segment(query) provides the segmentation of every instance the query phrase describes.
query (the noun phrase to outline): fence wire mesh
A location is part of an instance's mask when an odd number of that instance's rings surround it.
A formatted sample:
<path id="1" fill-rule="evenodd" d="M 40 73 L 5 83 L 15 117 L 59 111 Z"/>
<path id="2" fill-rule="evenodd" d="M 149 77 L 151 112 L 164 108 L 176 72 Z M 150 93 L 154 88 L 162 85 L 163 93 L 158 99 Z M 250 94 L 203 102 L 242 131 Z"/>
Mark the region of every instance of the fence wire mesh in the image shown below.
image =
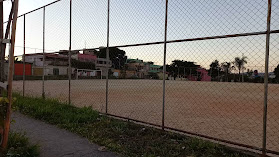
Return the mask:
<path id="1" fill-rule="evenodd" d="M 66 102 L 68 101 L 69 94 L 68 89 L 69 89 L 68 76 L 69 56 L 68 58 L 69 50 L 69 36 L 70 30 L 69 32 L 70 15 L 69 17 L 70 3 L 67 1 L 62 1 L 54 5 L 51 5 L 45 8 L 45 37 L 44 41 L 45 45 L 45 64 L 44 62 L 45 68 L 44 73 L 45 77 L 44 90 L 46 98 L 55 98 L 61 101 Z M 57 80 L 59 80 L 59 84 L 56 84 Z"/>
<path id="2" fill-rule="evenodd" d="M 226 39 L 222 39 L 168 44 L 167 58 L 173 60 L 169 67 L 170 71 L 174 71 L 171 80 L 166 82 L 166 125 L 174 128 L 231 141 L 259 147 L 261 147 L 262 127 L 262 112 L 263 95 L 258 93 L 263 93 L 263 84 L 259 84 L 247 83 L 249 78 L 245 76 L 246 81 L 242 82 L 242 76 L 238 74 L 239 70 L 243 73 L 242 69 L 233 69 L 236 74 L 231 74 L 233 63 L 236 57 L 242 58 L 242 53 L 248 54 L 247 49 L 253 51 L 251 48 L 262 53 L 262 58 L 264 58 L 265 47 L 264 36 L 259 36 L 255 37 L 246 37 Z M 258 64 L 260 63 L 255 61 L 258 57 L 249 55 L 249 65 Z M 259 40 L 264 42 L 252 43 Z M 257 69 L 249 66 L 249 69 Z M 209 78 L 212 81 L 208 82 Z"/>
<path id="3" fill-rule="evenodd" d="M 163 62 L 163 45 L 152 45 L 148 46 L 129 47 L 121 49 L 126 53 L 125 55 L 130 56 L 124 61 L 120 59 L 117 64 L 118 59 L 112 59 L 112 61 L 115 60 L 115 69 L 117 69 L 114 74 L 109 81 L 108 96 L 109 103 L 108 104 L 108 113 L 120 116 L 152 123 L 159 125 L 161 124 L 162 111 L 162 98 L 163 92 L 162 81 L 159 80 L 162 79 L 162 75 L 153 73 L 151 72 L 159 71 Z M 114 51 L 110 50 L 111 54 Z M 120 68 L 117 66 L 120 65 Z"/>
<path id="4" fill-rule="evenodd" d="M 102 56 L 100 57 L 100 53 L 99 47 L 106 47 L 107 35 L 106 36 L 107 28 L 107 2 L 102 0 L 98 0 L 93 2 L 89 0 L 79 1 L 74 0 L 72 3 L 73 6 L 72 11 L 73 12 L 72 17 L 72 49 L 74 50 L 78 49 L 79 51 L 72 52 L 73 58 L 72 56 L 73 61 L 75 54 L 79 61 L 88 62 L 92 64 L 76 65 L 77 66 L 72 65 L 74 73 L 74 77 L 72 81 L 71 100 L 73 103 L 79 106 L 91 106 L 98 111 L 105 112 L 106 96 L 106 83 L 105 76 L 106 64 L 105 66 L 106 58 L 105 53 L 102 48 Z M 88 70 L 81 70 L 86 69 Z"/>
<path id="5" fill-rule="evenodd" d="M 165 1 L 157 1 L 141 0 L 143 1 L 135 0 L 126 1 L 118 0 L 112 0 L 110 6 L 110 46 L 121 45 L 140 43 L 144 43 L 158 41 L 162 41 L 164 38 L 164 25 Z"/>
<path id="6" fill-rule="evenodd" d="M 42 78 L 44 69 L 43 64 L 43 33 L 44 29 L 43 28 L 44 24 L 43 13 L 43 9 L 41 9 L 31 14 L 29 14 L 25 16 L 26 20 L 25 27 L 25 32 L 26 40 L 25 38 L 26 47 L 30 47 L 34 49 L 26 49 L 25 54 L 25 59 L 26 63 L 31 63 L 32 65 L 32 76 L 34 76 L 39 80 L 28 80 L 28 78 L 25 82 L 26 92 L 25 90 L 26 95 L 29 95 L 29 90 L 33 96 L 42 96 L 43 92 L 43 85 Z M 32 54 L 39 54 L 35 56 L 37 57 L 32 57 Z M 37 88 L 34 88 L 34 84 L 35 86 Z M 29 58 L 26 56 L 30 56 Z"/>
<path id="7" fill-rule="evenodd" d="M 279 155 L 279 116 L 279 85 L 279 34 L 278 26 L 279 12 L 279 0 L 272 0 L 271 31 L 270 43 L 266 42 L 267 31 L 268 1 L 257 0 L 251 1 L 214 1 L 200 0 L 196 1 L 168 0 L 167 38 L 166 49 L 166 73 L 164 73 L 164 45 L 166 0 L 149 1 L 145 0 L 132 0 L 128 1 L 118 0 L 103 1 L 77 0 L 62 0 L 20 17 L 18 23 L 15 53 L 18 57 L 15 67 L 15 80 L 21 80 L 25 77 L 25 87 L 22 81 L 14 81 L 14 90 L 20 92 L 25 91 L 25 95 L 42 96 L 45 91 L 45 98 L 55 98 L 64 102 L 71 100 L 72 104 L 79 107 L 86 106 L 91 106 L 97 111 L 111 115 L 135 120 L 169 129 L 258 150 L 266 151 L 263 142 L 265 135 L 263 127 L 264 107 L 264 82 L 266 51 L 266 45 L 270 45 L 268 84 L 268 93 L 267 130 L 266 134 L 267 146 L 267 151 Z M 25 49 L 25 76 L 22 70 L 24 47 Z M 71 58 L 71 73 L 69 78 L 69 58 Z M 164 88 L 163 80 L 165 74 L 165 97 L 163 97 Z M 24 17 L 25 21 L 25 42 L 24 46 Z M 70 3 L 72 3 L 72 14 L 70 14 Z M 109 48 L 109 56 L 107 56 L 107 44 Z M 69 57 L 69 47 L 71 47 L 71 57 Z M 164 103 L 165 107 L 162 113 Z"/>

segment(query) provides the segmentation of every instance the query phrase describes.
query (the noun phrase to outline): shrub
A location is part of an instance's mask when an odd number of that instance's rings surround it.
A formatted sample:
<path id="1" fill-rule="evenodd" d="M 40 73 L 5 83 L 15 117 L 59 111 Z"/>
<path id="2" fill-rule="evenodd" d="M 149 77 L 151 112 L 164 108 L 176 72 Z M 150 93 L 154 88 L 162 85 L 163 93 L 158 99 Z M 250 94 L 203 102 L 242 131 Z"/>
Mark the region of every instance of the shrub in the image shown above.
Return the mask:
<path id="1" fill-rule="evenodd" d="M 25 135 L 20 133 L 10 132 L 9 134 L 8 147 L 4 154 L 0 154 L 0 156 L 7 157 L 39 157 L 39 147 L 38 145 L 34 145 L 30 144 L 29 140 L 28 139 Z"/>

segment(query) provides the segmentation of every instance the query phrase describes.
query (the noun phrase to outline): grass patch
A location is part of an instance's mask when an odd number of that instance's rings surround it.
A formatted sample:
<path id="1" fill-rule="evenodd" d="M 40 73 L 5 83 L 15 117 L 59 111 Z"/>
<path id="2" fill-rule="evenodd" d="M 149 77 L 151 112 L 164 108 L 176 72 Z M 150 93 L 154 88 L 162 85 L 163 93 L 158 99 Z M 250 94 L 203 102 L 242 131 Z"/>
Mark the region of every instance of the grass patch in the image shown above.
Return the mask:
<path id="1" fill-rule="evenodd" d="M 38 145 L 34 145 L 30 144 L 28 139 L 25 135 L 20 133 L 10 132 L 9 134 L 8 147 L 4 154 L 0 154 L 1 157 L 39 157 L 39 147 Z"/>
<path id="2" fill-rule="evenodd" d="M 233 150 L 221 145 L 210 142 L 165 131 L 120 120 L 111 118 L 100 114 L 89 107 L 78 108 L 55 100 L 38 98 L 26 97 L 24 98 L 17 94 L 15 96 L 17 99 L 14 105 L 15 109 L 24 114 L 60 127 L 85 137 L 94 143 L 104 146 L 110 150 L 118 153 L 124 156 L 133 157 L 155 157 L 159 156 L 164 157 L 175 157 L 179 156 L 184 157 L 193 157 L 197 156 L 202 157 L 219 156 L 217 157 L 224 156 L 228 157 L 249 156 L 247 155 Z"/>

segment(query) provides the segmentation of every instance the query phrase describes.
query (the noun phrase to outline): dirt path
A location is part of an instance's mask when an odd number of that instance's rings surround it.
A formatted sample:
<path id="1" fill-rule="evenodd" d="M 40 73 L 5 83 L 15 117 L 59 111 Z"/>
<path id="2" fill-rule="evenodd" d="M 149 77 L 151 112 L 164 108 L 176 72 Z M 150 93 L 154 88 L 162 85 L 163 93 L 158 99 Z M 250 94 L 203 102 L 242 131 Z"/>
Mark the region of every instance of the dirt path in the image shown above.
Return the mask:
<path id="1" fill-rule="evenodd" d="M 74 134 L 62 129 L 60 129 L 55 126 L 47 124 L 41 121 L 35 120 L 19 113 L 13 113 L 13 118 L 16 122 L 12 124 L 11 129 L 16 132 L 25 132 L 27 137 L 29 138 L 32 143 L 40 145 L 40 151 L 41 157 L 115 157 L 117 156 L 113 153 L 105 151 L 100 151 L 97 149 L 101 147 L 97 145 L 89 143 L 89 141 L 85 138 L 79 137 L 78 135 Z"/>

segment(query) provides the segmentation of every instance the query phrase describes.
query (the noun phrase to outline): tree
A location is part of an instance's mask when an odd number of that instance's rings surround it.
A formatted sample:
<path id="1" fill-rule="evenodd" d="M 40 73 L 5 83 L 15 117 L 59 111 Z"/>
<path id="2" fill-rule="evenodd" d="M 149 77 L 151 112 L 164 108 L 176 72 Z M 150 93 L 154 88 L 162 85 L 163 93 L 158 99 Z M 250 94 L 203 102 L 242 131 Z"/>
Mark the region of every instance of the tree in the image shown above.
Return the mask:
<path id="1" fill-rule="evenodd" d="M 247 64 L 247 57 L 246 56 L 242 56 L 240 59 L 240 57 L 236 57 L 233 63 L 234 63 L 234 64 L 237 68 L 239 72 L 239 82 L 240 80 L 241 74 L 240 76 L 241 70 L 245 70 L 245 69 L 244 65 Z M 242 77 L 242 81 L 244 81 L 243 75 Z"/>
<path id="2" fill-rule="evenodd" d="M 221 64 L 221 68 L 224 73 L 225 73 L 226 82 L 228 82 L 228 76 L 231 72 L 233 69 L 233 65 L 232 67 L 231 62 L 224 62 L 222 63 Z"/>
<path id="3" fill-rule="evenodd" d="M 218 60 L 213 61 L 210 65 L 209 74 L 209 75 L 216 80 L 218 80 L 220 75 L 221 69 L 220 65 Z"/>
<path id="4" fill-rule="evenodd" d="M 125 64 L 127 60 L 127 56 L 125 55 L 126 53 L 125 51 L 118 48 L 112 47 L 114 48 L 109 48 L 109 58 L 112 62 L 112 66 L 116 69 L 124 70 L 123 69 Z M 96 52 L 97 57 L 102 58 L 106 58 L 106 48 L 104 47 L 105 48 L 100 48 L 100 50 Z"/>
<path id="5" fill-rule="evenodd" d="M 194 63 L 195 62 L 191 62 L 180 60 L 174 60 L 173 59 L 172 64 L 168 65 L 166 65 L 166 71 L 170 73 L 174 78 L 174 80 L 177 76 L 181 76 L 186 77 L 193 74 L 196 74 L 196 70 L 199 66 Z"/>
<path id="6" fill-rule="evenodd" d="M 279 82 L 279 63 L 278 66 L 274 69 L 274 73 L 276 82 Z"/>

